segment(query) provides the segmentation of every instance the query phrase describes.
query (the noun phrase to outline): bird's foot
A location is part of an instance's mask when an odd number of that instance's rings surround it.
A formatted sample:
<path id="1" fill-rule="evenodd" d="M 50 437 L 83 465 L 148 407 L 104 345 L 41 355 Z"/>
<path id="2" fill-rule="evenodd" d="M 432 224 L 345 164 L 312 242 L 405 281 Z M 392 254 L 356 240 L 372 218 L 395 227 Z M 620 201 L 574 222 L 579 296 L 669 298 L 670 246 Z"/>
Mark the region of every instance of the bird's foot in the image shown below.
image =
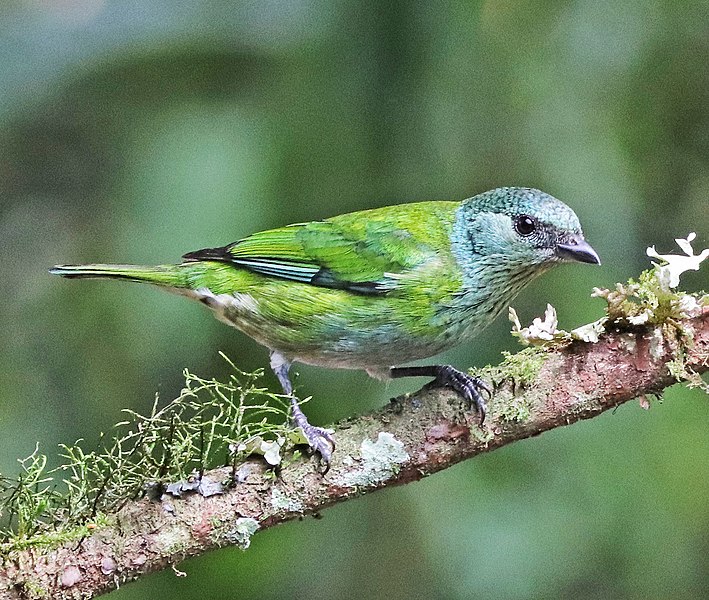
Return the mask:
<path id="1" fill-rule="evenodd" d="M 332 454 L 335 448 L 335 443 L 331 431 L 323 428 L 312 426 L 299 406 L 298 400 L 293 392 L 293 387 L 288 375 L 291 363 L 284 355 L 277 351 L 272 351 L 270 357 L 271 367 L 279 380 L 285 395 L 290 397 L 293 421 L 296 427 L 300 429 L 308 445 L 313 453 L 319 455 L 321 462 L 324 466 L 323 475 L 329 470 Z"/>
<path id="2" fill-rule="evenodd" d="M 472 376 L 449 365 L 440 365 L 438 373 L 435 377 L 434 383 L 451 388 L 464 397 L 470 408 L 474 407 L 480 418 L 479 423 L 481 427 L 484 423 L 486 415 L 487 405 L 483 397 L 482 392 L 486 393 L 489 399 L 491 396 L 491 390 L 484 380 L 476 376 Z"/>
<path id="3" fill-rule="evenodd" d="M 330 467 L 332 454 L 335 448 L 335 442 L 330 430 L 324 428 L 313 426 L 308 423 L 306 428 L 302 424 L 298 426 L 303 433 L 312 452 L 318 455 L 324 467 L 322 474 L 326 474 Z"/>
<path id="4" fill-rule="evenodd" d="M 296 398 L 292 397 L 292 403 L 293 419 L 295 426 L 301 430 L 306 441 L 312 452 L 320 457 L 321 462 L 324 466 L 323 475 L 326 474 L 330 467 L 332 454 L 335 448 L 335 442 L 331 431 L 327 429 L 311 425 L 302 411 L 299 406 Z"/>
<path id="5" fill-rule="evenodd" d="M 433 385 L 450 387 L 464 397 L 470 408 L 474 408 L 480 416 L 479 426 L 483 426 L 485 419 L 487 406 L 481 392 L 485 392 L 490 399 L 492 393 L 487 383 L 481 378 L 469 375 L 449 365 L 432 365 L 428 366 L 392 367 L 390 371 L 391 376 L 395 378 L 413 376 L 423 376 L 434 377 Z"/>

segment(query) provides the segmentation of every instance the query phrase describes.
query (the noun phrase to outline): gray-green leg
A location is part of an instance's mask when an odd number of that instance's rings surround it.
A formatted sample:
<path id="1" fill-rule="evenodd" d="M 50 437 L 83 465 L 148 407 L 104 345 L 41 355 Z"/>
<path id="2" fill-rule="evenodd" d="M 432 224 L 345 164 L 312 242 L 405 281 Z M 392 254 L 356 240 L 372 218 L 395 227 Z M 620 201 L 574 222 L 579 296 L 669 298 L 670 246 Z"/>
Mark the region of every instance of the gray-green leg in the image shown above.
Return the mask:
<path id="1" fill-rule="evenodd" d="M 480 378 L 471 376 L 449 365 L 429 365 L 422 366 L 391 367 L 390 372 L 390 377 L 397 378 L 415 376 L 434 377 L 434 383 L 452 388 L 466 399 L 470 407 L 474 407 L 480 416 L 480 427 L 484 423 L 486 412 L 486 404 L 481 394 L 481 390 L 490 395 L 491 391 L 486 383 Z"/>
<path id="2" fill-rule="evenodd" d="M 284 394 L 290 397 L 292 417 L 295 426 L 301 428 L 307 440 L 310 447 L 314 452 L 318 453 L 325 464 L 325 472 L 329 469 L 332 453 L 335 447 L 335 442 L 330 432 L 325 429 L 311 425 L 302 411 L 294 394 L 292 384 L 288 375 L 291 364 L 284 356 L 272 350 L 270 357 L 270 366 L 281 384 Z"/>

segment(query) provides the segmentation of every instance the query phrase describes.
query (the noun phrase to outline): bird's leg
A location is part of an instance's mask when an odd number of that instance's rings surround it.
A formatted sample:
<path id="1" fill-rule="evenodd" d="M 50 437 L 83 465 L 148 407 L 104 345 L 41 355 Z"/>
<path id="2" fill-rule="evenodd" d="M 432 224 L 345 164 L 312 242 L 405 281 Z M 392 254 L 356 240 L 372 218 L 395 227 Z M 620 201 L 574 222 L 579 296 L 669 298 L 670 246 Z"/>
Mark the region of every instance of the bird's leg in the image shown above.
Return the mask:
<path id="1" fill-rule="evenodd" d="M 486 404 L 480 392 L 485 391 L 490 397 L 491 391 L 484 380 L 467 374 L 449 365 L 431 365 L 429 366 L 417 366 L 391 367 L 389 373 L 392 378 L 398 378 L 414 376 L 431 377 L 435 378 L 433 383 L 451 388 L 463 396 L 470 406 L 475 408 L 480 416 L 480 427 L 484 423 L 486 412 Z"/>
<path id="2" fill-rule="evenodd" d="M 292 384 L 288 375 L 291 364 L 284 356 L 272 350 L 270 357 L 270 366 L 281 384 L 284 394 L 290 397 L 292 417 L 295 426 L 300 428 L 303 432 L 311 449 L 319 454 L 326 467 L 325 473 L 329 467 L 332 453 L 335 447 L 335 443 L 331 433 L 325 429 L 311 425 L 299 405 L 298 400 L 294 394 Z"/>

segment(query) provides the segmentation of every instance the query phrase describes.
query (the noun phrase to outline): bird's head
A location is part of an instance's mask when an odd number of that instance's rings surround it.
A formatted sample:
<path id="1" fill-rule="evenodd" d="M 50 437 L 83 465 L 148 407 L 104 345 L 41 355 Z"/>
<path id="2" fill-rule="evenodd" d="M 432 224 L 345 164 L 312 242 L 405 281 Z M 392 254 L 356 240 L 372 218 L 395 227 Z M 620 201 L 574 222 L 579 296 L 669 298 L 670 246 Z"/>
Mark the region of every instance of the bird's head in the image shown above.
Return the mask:
<path id="1" fill-rule="evenodd" d="M 494 261 L 502 268 L 513 271 L 527 269 L 542 271 L 555 264 L 566 262 L 581 262 L 600 265 L 600 260 L 594 249 L 585 241 L 578 218 L 571 208 L 554 197 L 533 188 L 508 187 L 495 189 L 478 195 L 463 202 L 458 212 L 454 232 L 458 247 L 457 258 L 464 263 L 481 259 L 487 263 Z"/>

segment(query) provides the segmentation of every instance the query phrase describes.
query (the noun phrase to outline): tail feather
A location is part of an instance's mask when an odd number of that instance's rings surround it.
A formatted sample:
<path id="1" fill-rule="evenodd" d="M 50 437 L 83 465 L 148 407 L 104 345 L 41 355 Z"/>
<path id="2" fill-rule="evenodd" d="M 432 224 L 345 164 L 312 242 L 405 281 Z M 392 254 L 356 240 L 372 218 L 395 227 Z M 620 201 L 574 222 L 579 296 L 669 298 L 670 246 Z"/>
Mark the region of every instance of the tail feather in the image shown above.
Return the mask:
<path id="1" fill-rule="evenodd" d="M 58 265 L 48 270 L 52 274 L 68 278 L 104 278 L 121 279 L 136 282 L 144 282 L 162 286 L 175 287 L 188 287 L 184 272 L 180 269 L 180 265 L 145 266 L 131 265 L 99 264 L 89 264 L 85 265 Z"/>

